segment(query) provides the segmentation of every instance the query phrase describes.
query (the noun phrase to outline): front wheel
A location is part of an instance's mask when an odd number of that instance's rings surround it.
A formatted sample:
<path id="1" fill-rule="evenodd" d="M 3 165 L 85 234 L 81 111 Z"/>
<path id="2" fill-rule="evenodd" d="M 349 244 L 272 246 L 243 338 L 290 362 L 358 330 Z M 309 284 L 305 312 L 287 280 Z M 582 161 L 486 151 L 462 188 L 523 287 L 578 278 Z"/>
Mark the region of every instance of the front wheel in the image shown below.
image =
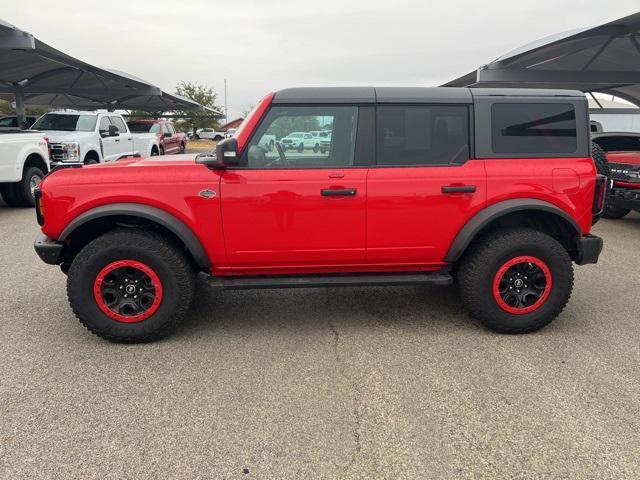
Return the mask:
<path id="1" fill-rule="evenodd" d="M 297 152 L 299 153 L 303 153 L 304 151 L 304 146 L 301 142 L 297 148 Z"/>
<path id="2" fill-rule="evenodd" d="M 46 174 L 41 169 L 36 167 L 30 167 L 25 170 L 21 181 L 12 185 L 9 185 L 5 199 L 10 206 L 29 207 L 35 207 L 35 190 Z"/>
<path id="3" fill-rule="evenodd" d="M 565 248 L 555 239 L 539 231 L 523 228 L 499 230 L 485 237 L 466 254 L 456 271 L 456 277 L 460 290 L 461 297 L 471 314 L 492 330 L 500 333 L 517 334 L 530 332 L 543 328 L 559 315 L 567 303 L 573 289 L 573 269 L 572 262 Z"/>
<path id="4" fill-rule="evenodd" d="M 69 271 L 67 282 L 67 292 L 72 309 L 82 324 L 93 333 L 109 341 L 125 343 L 136 343 L 154 341 L 171 333 L 184 319 L 191 304 L 195 285 L 195 276 L 189 261 L 183 252 L 167 238 L 159 234 L 138 230 L 120 230 L 107 233 L 97 238 L 84 247 L 74 260 Z"/>

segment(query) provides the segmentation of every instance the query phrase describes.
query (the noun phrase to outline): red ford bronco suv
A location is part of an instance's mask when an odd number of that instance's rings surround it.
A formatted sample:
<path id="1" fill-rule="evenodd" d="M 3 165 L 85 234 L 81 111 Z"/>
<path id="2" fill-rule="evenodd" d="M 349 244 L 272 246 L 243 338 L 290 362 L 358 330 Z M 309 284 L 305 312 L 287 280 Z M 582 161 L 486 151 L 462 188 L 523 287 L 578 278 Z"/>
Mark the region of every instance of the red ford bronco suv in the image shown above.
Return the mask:
<path id="1" fill-rule="evenodd" d="M 612 186 L 606 199 L 605 206 L 602 216 L 606 218 L 615 219 L 623 218 L 632 211 L 640 211 L 640 134 L 623 132 L 619 133 L 613 132 L 592 134 L 592 141 L 605 151 L 608 157 L 609 177 L 612 181 Z"/>
<path id="2" fill-rule="evenodd" d="M 468 310 L 489 328 L 502 333 L 528 333 L 547 325 L 562 311 L 573 287 L 573 264 L 597 263 L 603 240 L 590 234 L 593 218 L 602 211 L 607 179 L 597 174 L 591 154 L 587 101 L 582 93 L 569 91 L 432 88 L 306 88 L 282 90 L 264 97 L 233 137 L 218 144 L 215 154 L 157 160 L 125 159 L 112 164 L 58 171 L 48 176 L 38 189 L 37 214 L 42 230 L 34 245 L 43 261 L 58 265 L 68 274 L 67 287 L 72 310 L 89 330 L 113 342 L 144 342 L 166 336 L 183 320 L 192 301 L 197 274 L 222 289 L 456 283 Z M 326 151 L 285 151 L 279 140 L 294 132 L 331 131 Z M 264 136 L 276 137 L 275 150 L 264 148 Z"/>

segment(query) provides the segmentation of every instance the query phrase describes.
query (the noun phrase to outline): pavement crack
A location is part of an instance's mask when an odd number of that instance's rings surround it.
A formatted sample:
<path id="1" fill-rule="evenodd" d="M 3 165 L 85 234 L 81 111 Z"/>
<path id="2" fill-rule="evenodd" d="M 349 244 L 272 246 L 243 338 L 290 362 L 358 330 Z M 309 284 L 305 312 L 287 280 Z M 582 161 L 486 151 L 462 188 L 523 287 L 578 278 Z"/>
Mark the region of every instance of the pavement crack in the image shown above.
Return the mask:
<path id="1" fill-rule="evenodd" d="M 344 474 L 353 468 L 361 451 L 361 421 L 362 395 L 361 388 L 357 381 L 348 373 L 346 361 L 340 353 L 340 334 L 331 319 L 333 313 L 328 288 L 326 288 L 327 308 L 327 320 L 328 326 L 334 337 L 333 346 L 333 352 L 335 360 L 338 366 L 338 370 L 341 376 L 347 381 L 354 393 L 354 398 L 353 407 L 351 412 L 354 419 L 353 431 L 354 447 L 348 464 L 343 467 Z"/>

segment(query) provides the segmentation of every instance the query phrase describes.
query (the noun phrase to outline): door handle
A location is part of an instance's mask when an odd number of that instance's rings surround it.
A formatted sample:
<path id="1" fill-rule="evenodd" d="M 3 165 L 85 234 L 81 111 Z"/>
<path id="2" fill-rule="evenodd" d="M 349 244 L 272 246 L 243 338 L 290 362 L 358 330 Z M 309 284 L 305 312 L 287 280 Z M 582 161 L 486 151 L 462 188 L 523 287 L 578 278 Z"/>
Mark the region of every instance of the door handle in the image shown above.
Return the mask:
<path id="1" fill-rule="evenodd" d="M 115 142 L 120 142 L 120 139 L 115 139 Z"/>
<path id="2" fill-rule="evenodd" d="M 355 196 L 357 193 L 357 189 L 353 188 L 346 188 L 342 189 L 323 189 L 320 191 L 322 196 Z"/>
<path id="3" fill-rule="evenodd" d="M 458 193 L 476 193 L 476 185 L 450 185 L 448 186 L 442 186 L 441 190 L 443 194 Z"/>

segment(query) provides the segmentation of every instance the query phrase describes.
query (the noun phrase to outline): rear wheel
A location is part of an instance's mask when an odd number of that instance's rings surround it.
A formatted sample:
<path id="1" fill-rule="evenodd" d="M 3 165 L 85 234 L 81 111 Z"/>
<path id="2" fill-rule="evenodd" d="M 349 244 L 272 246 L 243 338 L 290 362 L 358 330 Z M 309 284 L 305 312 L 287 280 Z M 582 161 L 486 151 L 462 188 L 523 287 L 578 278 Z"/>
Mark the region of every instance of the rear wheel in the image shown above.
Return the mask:
<path id="1" fill-rule="evenodd" d="M 614 207 L 605 205 L 605 207 L 602 213 L 602 218 L 613 219 L 619 219 L 624 217 L 632 211 L 628 209 Z"/>
<path id="2" fill-rule="evenodd" d="M 184 143 L 181 143 L 179 149 L 179 154 L 184 154 L 186 149 Z"/>
<path id="3" fill-rule="evenodd" d="M 185 317 L 193 298 L 195 276 L 189 261 L 181 250 L 168 239 L 159 234 L 137 230 L 121 230 L 107 233 L 90 242 L 75 258 L 69 271 L 67 282 L 68 296 L 72 309 L 82 324 L 96 335 L 114 342 L 135 343 L 152 341 L 162 338 L 174 330 Z"/>
<path id="4" fill-rule="evenodd" d="M 573 267 L 570 257 L 562 245 L 553 238 L 536 230 L 518 228 L 497 231 L 485 237 L 465 255 L 456 273 L 462 299 L 473 316 L 495 332 L 515 334 L 531 332 L 542 328 L 551 322 L 563 309 L 570 297 L 573 285 Z"/>

